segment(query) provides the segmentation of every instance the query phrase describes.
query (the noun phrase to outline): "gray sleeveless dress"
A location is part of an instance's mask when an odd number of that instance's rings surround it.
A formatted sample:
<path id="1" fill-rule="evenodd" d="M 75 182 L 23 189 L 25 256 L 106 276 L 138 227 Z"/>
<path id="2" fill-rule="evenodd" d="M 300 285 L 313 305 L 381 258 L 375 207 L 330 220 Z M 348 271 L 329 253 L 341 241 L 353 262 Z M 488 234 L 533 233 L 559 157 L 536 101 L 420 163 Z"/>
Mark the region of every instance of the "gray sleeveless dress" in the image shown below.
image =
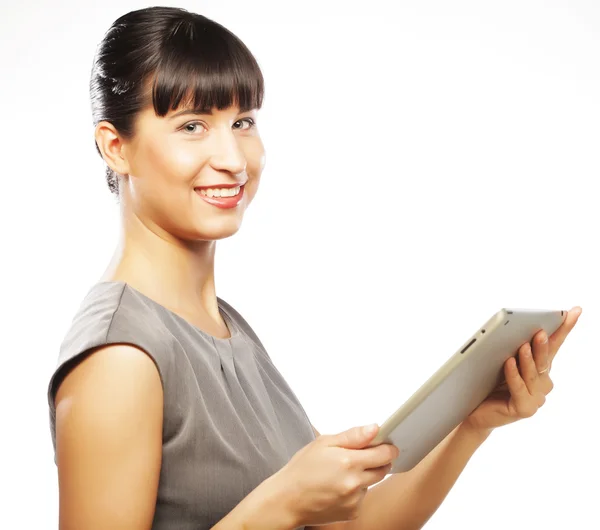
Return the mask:
<path id="1" fill-rule="evenodd" d="M 310 422 L 303 408 L 249 325 L 231 306 L 219 298 L 219 309 L 230 330 L 231 338 L 223 339 L 213 337 L 123 282 L 98 282 L 86 295 L 60 348 L 58 364 L 49 384 L 48 395 L 52 441 L 56 451 L 54 399 L 58 386 L 66 374 L 90 348 L 110 343 L 131 343 L 145 350 L 154 360 L 158 368 L 164 392 L 163 440 L 162 463 L 153 530 L 198 530 L 211 528 L 264 480 L 285 465 L 296 452 L 315 438 Z"/>

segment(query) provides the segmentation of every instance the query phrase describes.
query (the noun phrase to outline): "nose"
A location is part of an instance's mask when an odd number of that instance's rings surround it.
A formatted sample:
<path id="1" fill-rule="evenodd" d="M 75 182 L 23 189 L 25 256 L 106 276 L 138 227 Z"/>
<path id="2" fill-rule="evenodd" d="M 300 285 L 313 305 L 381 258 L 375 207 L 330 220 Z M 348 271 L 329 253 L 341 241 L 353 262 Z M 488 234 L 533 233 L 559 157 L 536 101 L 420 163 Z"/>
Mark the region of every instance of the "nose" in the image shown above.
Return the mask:
<path id="1" fill-rule="evenodd" d="M 210 161 L 213 168 L 219 171 L 227 171 L 235 176 L 245 173 L 247 162 L 244 154 L 239 145 L 236 137 L 232 131 L 226 131 L 220 130 L 218 134 L 215 134 L 216 143 L 212 147 L 213 152 Z"/>

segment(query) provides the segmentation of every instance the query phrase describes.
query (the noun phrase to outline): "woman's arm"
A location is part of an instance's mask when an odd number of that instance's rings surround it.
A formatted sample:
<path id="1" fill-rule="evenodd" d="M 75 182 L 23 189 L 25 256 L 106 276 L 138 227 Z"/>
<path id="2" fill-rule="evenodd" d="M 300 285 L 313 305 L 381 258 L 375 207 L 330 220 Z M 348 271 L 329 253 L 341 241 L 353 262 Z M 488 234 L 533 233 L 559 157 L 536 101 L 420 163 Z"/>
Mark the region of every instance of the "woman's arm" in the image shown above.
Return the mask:
<path id="1" fill-rule="evenodd" d="M 579 305 L 570 310 L 561 326 L 549 338 L 542 329 L 537 333 L 532 341 L 524 343 L 519 349 L 519 365 L 512 356 L 504 363 L 504 374 L 507 385 L 502 384 L 493 392 L 419 464 L 407 473 L 396 474 L 378 484 L 367 492 L 360 509 L 359 518 L 349 522 L 326 525 L 327 530 L 365 530 L 373 528 L 380 530 L 390 530 L 398 528 L 405 530 L 420 529 L 438 508 L 476 450 L 487 438 L 494 429 L 532 416 L 543 406 L 554 385 L 549 375 L 549 370 L 558 351 L 577 322 L 583 310 Z"/>
<path id="2" fill-rule="evenodd" d="M 59 486 L 59 530 L 106 530 L 146 530 L 152 527 L 162 455 L 162 429 L 163 393 L 158 371 L 152 359 L 142 350 L 130 345 L 111 345 L 102 347 L 89 355 L 67 374 L 56 393 L 56 443 Z"/>
<path id="3" fill-rule="evenodd" d="M 394 474 L 370 489 L 364 499 L 358 519 L 350 522 L 345 530 L 364 530 L 374 528 L 381 530 L 414 530 L 421 529 L 440 506 L 475 452 L 490 434 L 469 429 L 461 424 L 455 429 L 428 455 L 409 472 Z"/>
<path id="4" fill-rule="evenodd" d="M 375 528 L 379 530 L 412 530 L 421 529 L 441 504 L 476 450 L 485 440 L 489 434 L 460 425 L 453 431 L 428 455 L 416 466 L 408 472 L 394 474 L 368 490 L 361 506 L 358 519 L 350 521 L 315 527 L 324 530 L 369 530 Z M 315 434 L 320 435 L 313 427 Z"/>
<path id="5" fill-rule="evenodd" d="M 105 345 L 89 355 L 68 373 L 60 385 L 56 395 L 56 450 L 59 484 L 59 530 L 147 530 L 151 528 L 154 515 L 161 464 L 162 448 L 163 394 L 158 370 L 151 357 L 134 345 Z M 294 515 L 281 508 L 287 504 L 268 478 L 215 526 L 215 530 L 294 529 L 297 525 Z"/>

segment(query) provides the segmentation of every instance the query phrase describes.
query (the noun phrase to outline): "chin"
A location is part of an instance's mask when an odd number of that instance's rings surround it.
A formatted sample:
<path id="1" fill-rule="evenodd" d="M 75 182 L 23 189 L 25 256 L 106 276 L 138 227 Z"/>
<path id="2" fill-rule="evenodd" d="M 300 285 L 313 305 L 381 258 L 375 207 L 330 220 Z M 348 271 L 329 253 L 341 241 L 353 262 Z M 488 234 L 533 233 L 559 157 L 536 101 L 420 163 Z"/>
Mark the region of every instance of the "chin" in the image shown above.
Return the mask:
<path id="1" fill-rule="evenodd" d="M 234 235 L 238 232 L 241 226 L 241 220 L 237 219 L 231 219 L 231 220 L 216 222 L 211 226 L 204 222 L 202 227 L 198 226 L 194 229 L 195 235 L 194 239 L 199 240 L 218 240 L 225 239 Z"/>

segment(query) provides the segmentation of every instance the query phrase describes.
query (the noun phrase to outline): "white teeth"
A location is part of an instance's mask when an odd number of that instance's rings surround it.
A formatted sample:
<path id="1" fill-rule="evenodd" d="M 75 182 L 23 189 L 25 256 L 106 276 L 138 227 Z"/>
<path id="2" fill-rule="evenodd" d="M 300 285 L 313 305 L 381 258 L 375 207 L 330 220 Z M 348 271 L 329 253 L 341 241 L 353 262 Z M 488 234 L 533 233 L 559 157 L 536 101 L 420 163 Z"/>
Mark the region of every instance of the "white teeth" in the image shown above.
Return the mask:
<path id="1" fill-rule="evenodd" d="M 201 189 L 200 192 L 203 195 L 210 197 L 232 197 L 237 195 L 240 191 L 241 187 L 239 186 L 234 188 L 212 189 L 213 188 L 205 189 Z"/>

